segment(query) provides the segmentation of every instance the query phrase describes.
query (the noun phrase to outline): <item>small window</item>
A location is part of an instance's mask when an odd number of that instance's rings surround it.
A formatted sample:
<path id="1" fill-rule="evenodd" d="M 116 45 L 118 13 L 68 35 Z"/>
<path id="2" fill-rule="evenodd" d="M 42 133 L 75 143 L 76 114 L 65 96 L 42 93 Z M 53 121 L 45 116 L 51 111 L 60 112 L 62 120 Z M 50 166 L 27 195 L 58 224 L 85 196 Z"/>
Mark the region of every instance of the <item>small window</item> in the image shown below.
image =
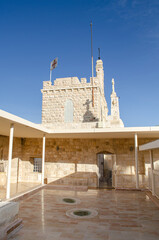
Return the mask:
<path id="1" fill-rule="evenodd" d="M 33 172 L 42 172 L 42 159 L 40 158 L 34 158 L 34 167 Z"/>
<path id="2" fill-rule="evenodd" d="M 65 123 L 73 122 L 73 104 L 72 100 L 67 100 L 65 103 L 65 111 L 64 115 Z"/>

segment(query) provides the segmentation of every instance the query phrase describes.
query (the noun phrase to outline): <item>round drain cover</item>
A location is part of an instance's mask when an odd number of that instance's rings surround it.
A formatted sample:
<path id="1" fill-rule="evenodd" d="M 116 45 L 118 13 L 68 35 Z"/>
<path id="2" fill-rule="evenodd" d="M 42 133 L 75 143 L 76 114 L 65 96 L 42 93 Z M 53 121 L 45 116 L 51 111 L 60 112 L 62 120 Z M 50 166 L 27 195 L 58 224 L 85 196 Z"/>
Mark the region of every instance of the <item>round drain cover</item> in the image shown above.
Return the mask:
<path id="1" fill-rule="evenodd" d="M 80 199 L 72 197 L 69 197 L 68 196 L 64 197 L 60 198 L 62 197 L 58 198 L 60 197 L 57 198 L 57 203 L 60 204 L 65 204 L 76 205 L 80 203 L 81 202 Z"/>
<path id="2" fill-rule="evenodd" d="M 69 198 L 63 198 L 63 201 L 67 203 L 75 203 L 77 201 L 75 199 Z"/>
<path id="3" fill-rule="evenodd" d="M 91 214 L 91 212 L 90 211 L 82 210 L 76 210 L 78 211 L 74 211 L 73 214 L 79 216 L 87 216 Z"/>
<path id="4" fill-rule="evenodd" d="M 75 209 L 71 209 L 66 212 L 66 215 L 72 218 L 84 219 L 88 218 L 92 218 L 98 215 L 98 213 L 95 209 L 85 208 L 73 208 Z"/>

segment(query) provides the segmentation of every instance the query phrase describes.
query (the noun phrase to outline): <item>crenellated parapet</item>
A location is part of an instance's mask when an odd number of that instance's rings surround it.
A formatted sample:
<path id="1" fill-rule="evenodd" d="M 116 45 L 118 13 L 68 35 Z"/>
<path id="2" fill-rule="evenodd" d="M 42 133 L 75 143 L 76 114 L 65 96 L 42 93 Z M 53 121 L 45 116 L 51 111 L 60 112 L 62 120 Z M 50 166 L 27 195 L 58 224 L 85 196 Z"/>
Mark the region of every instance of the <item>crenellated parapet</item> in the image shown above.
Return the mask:
<path id="1" fill-rule="evenodd" d="M 42 123 L 46 126 L 50 126 L 57 125 L 54 123 L 62 124 L 66 124 L 87 123 L 96 122 L 98 126 L 104 124 L 99 124 L 104 122 L 106 126 L 110 127 L 110 116 L 108 116 L 108 109 L 106 100 L 104 94 L 104 74 L 103 63 L 100 58 L 96 63 L 96 76 L 90 79 L 88 83 L 86 78 L 71 77 L 63 78 L 59 78 L 55 79 L 53 84 L 51 81 L 43 81 L 43 88 L 41 91 L 43 95 L 42 106 Z"/>
<path id="2" fill-rule="evenodd" d="M 44 81 L 43 84 L 43 89 L 41 90 L 51 90 L 62 89 L 79 88 L 98 87 L 100 87 L 99 84 L 98 78 L 96 77 L 93 78 L 93 80 L 94 84 L 92 86 L 92 78 L 90 78 L 90 83 L 89 81 L 88 83 L 86 78 L 81 78 L 80 80 L 76 77 L 68 77 L 66 78 L 57 78 L 54 82 L 54 84 L 53 85 L 51 81 Z"/>

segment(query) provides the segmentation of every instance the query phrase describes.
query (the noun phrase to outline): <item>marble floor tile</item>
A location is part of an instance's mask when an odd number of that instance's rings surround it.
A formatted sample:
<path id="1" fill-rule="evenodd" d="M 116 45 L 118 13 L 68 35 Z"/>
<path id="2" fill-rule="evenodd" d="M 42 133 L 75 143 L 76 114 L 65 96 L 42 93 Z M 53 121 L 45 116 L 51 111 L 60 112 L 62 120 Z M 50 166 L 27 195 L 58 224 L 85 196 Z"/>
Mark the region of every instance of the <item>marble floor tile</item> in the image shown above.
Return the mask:
<path id="1" fill-rule="evenodd" d="M 107 191 L 102 189 L 98 190 L 89 190 L 84 192 L 63 190 L 41 189 L 35 194 L 26 199 L 22 200 L 20 203 L 20 208 L 19 217 L 23 219 L 23 228 L 13 236 L 8 239 L 11 240 L 56 240 L 90 240 L 138 240 L 159 240 L 159 208 L 146 196 L 144 192 L 134 191 L 121 191 L 109 190 Z M 66 216 L 66 211 L 74 208 L 91 208 L 98 211 L 98 215 L 93 218 L 83 219 L 73 218 Z M 66 204 L 62 204 L 61 199 L 66 198 L 76 198 L 80 200 L 77 205 Z"/>

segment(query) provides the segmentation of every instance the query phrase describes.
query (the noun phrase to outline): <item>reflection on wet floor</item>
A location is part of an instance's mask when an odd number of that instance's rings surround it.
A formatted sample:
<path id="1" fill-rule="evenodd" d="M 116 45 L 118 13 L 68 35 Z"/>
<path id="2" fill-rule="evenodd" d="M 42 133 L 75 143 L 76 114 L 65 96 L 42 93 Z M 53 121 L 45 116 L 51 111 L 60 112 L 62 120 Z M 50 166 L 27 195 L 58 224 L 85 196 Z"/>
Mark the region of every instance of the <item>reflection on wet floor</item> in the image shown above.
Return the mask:
<path id="1" fill-rule="evenodd" d="M 20 210 L 19 217 L 23 219 L 24 227 L 9 240 L 40 240 L 44 239 L 49 240 L 73 240 L 77 239 L 84 240 L 98 240 L 102 239 L 115 240 L 155 240 L 159 239 L 159 210 L 149 198 L 147 198 L 145 192 L 133 191 L 97 190 L 89 190 L 86 192 L 62 190 L 55 190 L 51 189 L 43 189 L 26 199 L 20 202 Z M 98 215 L 90 219 L 81 219 L 71 218 L 65 214 L 69 210 L 77 207 L 74 205 L 65 204 L 58 200 L 64 198 L 76 198 L 81 199 L 77 206 L 78 208 L 89 209 L 93 209 L 97 211 Z"/>
<path id="2" fill-rule="evenodd" d="M 11 188 L 11 197 L 13 197 L 19 194 L 32 189 L 33 188 L 41 184 L 37 183 L 32 183 L 22 182 L 20 183 L 11 183 L 10 190 Z M 0 190 L 0 198 L 1 200 L 5 200 L 6 198 L 6 187 L 1 187 Z"/>

